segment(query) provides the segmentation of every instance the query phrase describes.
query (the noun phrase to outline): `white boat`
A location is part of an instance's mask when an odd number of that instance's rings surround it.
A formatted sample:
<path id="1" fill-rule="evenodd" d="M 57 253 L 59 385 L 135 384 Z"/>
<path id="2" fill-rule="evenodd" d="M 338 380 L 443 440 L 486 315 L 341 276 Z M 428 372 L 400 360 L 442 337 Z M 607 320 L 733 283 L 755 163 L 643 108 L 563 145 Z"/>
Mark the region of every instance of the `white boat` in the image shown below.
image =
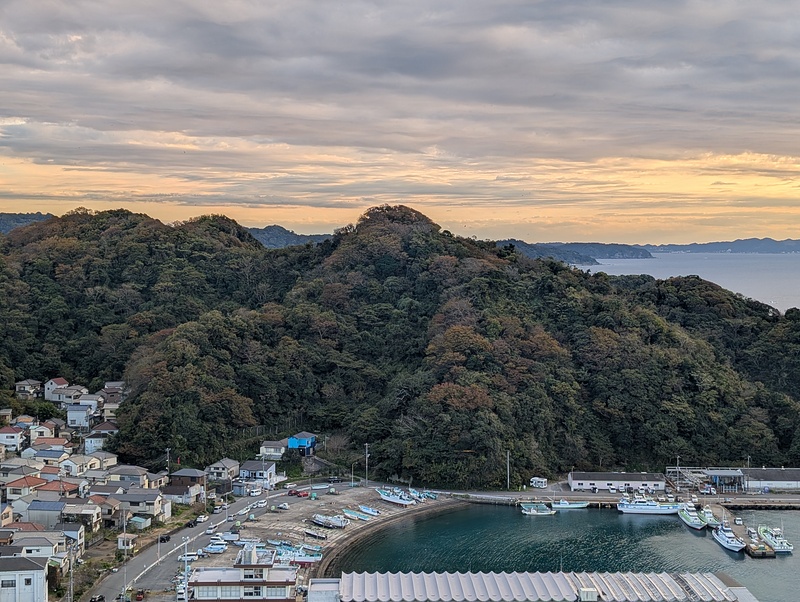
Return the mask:
<path id="1" fill-rule="evenodd" d="M 374 516 L 378 516 L 380 513 L 380 511 L 374 508 L 364 505 L 360 505 L 359 508 L 360 511 L 368 515 Z"/>
<path id="2" fill-rule="evenodd" d="M 700 519 L 693 504 L 689 503 L 684 503 L 678 512 L 679 518 L 689 527 L 696 530 L 700 530 L 706 528 L 706 523 Z"/>
<path id="3" fill-rule="evenodd" d="M 341 515 L 331 516 L 319 514 L 314 514 L 311 519 L 314 524 L 328 528 L 336 528 L 343 529 L 350 524 L 350 520 Z"/>
<path id="4" fill-rule="evenodd" d="M 522 514 L 528 516 L 543 516 L 554 515 L 557 511 L 547 507 L 545 504 L 542 503 L 538 504 L 526 504 L 522 509 Z"/>
<path id="5" fill-rule="evenodd" d="M 364 513 L 346 508 L 342 510 L 344 515 L 351 519 L 355 519 L 363 521 L 369 521 L 372 517 Z"/>
<path id="6" fill-rule="evenodd" d="M 590 502 L 570 502 L 562 498 L 559 502 L 551 502 L 551 507 L 558 510 L 577 509 L 583 509 L 588 508 Z"/>
<path id="7" fill-rule="evenodd" d="M 403 492 L 398 490 L 391 491 L 382 489 L 376 489 L 377 492 L 382 500 L 385 501 L 403 506 L 415 505 L 418 502 Z"/>
<path id="8" fill-rule="evenodd" d="M 713 513 L 709 505 L 705 505 L 697 514 L 701 521 L 703 521 L 707 527 L 712 528 L 721 525 L 721 521 L 719 521 Z"/>
<path id="9" fill-rule="evenodd" d="M 638 497 L 633 500 L 621 500 L 617 505 L 617 510 L 624 513 L 635 514 L 669 515 L 678 513 L 682 504 L 674 503 L 660 503 L 654 500 Z"/>
<path id="10" fill-rule="evenodd" d="M 793 553 L 793 545 L 786 540 L 783 534 L 782 528 L 774 527 L 769 527 L 765 525 L 758 525 L 758 534 L 769 546 L 773 548 L 776 553 Z"/>
<path id="11" fill-rule="evenodd" d="M 746 543 L 741 539 L 737 537 L 730 527 L 726 520 L 723 523 L 712 529 L 712 534 L 715 540 L 723 547 L 734 552 L 741 552 L 746 547 Z"/>

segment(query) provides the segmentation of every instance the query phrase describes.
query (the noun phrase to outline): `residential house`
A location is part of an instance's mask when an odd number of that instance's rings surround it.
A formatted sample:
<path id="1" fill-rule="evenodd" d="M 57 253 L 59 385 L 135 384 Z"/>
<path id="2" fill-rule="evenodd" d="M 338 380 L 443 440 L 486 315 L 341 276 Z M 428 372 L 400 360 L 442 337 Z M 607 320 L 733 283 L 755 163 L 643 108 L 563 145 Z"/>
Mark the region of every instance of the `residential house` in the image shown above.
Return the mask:
<path id="1" fill-rule="evenodd" d="M 89 496 L 99 495 L 104 497 L 109 496 L 114 496 L 126 492 L 126 487 L 120 482 L 108 484 L 101 485 L 97 484 L 90 485 Z"/>
<path id="2" fill-rule="evenodd" d="M 277 441 L 262 441 L 260 448 L 260 457 L 269 460 L 280 460 L 288 448 L 288 438 Z"/>
<path id="3" fill-rule="evenodd" d="M 65 521 L 74 522 L 79 522 L 84 525 L 88 532 L 93 533 L 99 531 L 102 526 L 102 507 L 87 499 L 80 498 L 80 499 L 65 500 L 66 504 L 62 512 Z"/>
<path id="4" fill-rule="evenodd" d="M 0 425 L 10 424 L 13 417 L 13 410 L 10 408 L 4 408 L 0 410 Z"/>
<path id="5" fill-rule="evenodd" d="M 239 472 L 239 480 L 247 482 L 253 482 L 264 488 L 271 488 L 274 486 L 276 479 L 275 463 L 262 460 L 250 460 L 241 464 Z"/>
<path id="6" fill-rule="evenodd" d="M 88 470 L 99 469 L 101 464 L 99 460 L 89 455 L 75 455 L 69 456 L 60 462 L 60 467 L 64 470 L 65 474 L 72 476 L 78 476 L 82 475 Z"/>
<path id="7" fill-rule="evenodd" d="M 51 418 L 41 423 L 46 426 L 52 429 L 55 437 L 61 436 L 61 432 L 65 427 L 67 423 L 63 420 L 58 418 Z"/>
<path id="8" fill-rule="evenodd" d="M 23 539 L 15 538 L 11 545 L 0 548 L 0 555 L 41 559 L 48 560 L 57 553 L 58 544 L 47 538 L 42 536 L 37 533 L 29 533 L 30 536 Z M 0 594 L 0 600 L 2 600 L 2 594 Z"/>
<path id="9" fill-rule="evenodd" d="M 10 558 L 0 558 L 0 595 L 0 599 L 16 602 L 46 602 L 50 601 L 47 583 L 47 562 L 23 557 L 14 557 Z M 7 597 L 2 590 L 6 590 L 10 592 Z"/>
<path id="10" fill-rule="evenodd" d="M 124 381 L 109 381 L 105 383 L 104 387 L 100 392 L 105 396 L 106 404 L 111 403 L 118 405 L 124 401 L 127 394 L 127 389 Z"/>
<path id="11" fill-rule="evenodd" d="M 316 443 L 316 435 L 312 433 L 303 431 L 295 434 L 288 438 L 288 449 L 297 449 L 301 456 L 309 456 L 314 455 Z"/>
<path id="12" fill-rule="evenodd" d="M 35 444 L 38 438 L 43 437 L 51 438 L 55 436 L 52 428 L 49 425 L 41 424 L 34 425 L 28 430 L 29 434 L 30 444 L 33 445 Z"/>
<path id="13" fill-rule="evenodd" d="M 90 456 L 97 459 L 100 463 L 100 470 L 107 470 L 117 465 L 118 463 L 116 455 L 110 452 L 100 450 L 90 453 L 86 453 Z"/>
<path id="14" fill-rule="evenodd" d="M 204 491 L 207 486 L 208 475 L 204 471 L 192 468 L 185 468 L 170 474 L 169 484 L 173 486 L 184 486 L 199 485 Z"/>
<path id="15" fill-rule="evenodd" d="M 216 601 L 224 599 L 249 600 L 269 600 L 273 602 L 294 602 L 298 568 L 284 565 L 275 566 L 276 550 L 258 550 L 252 547 L 247 549 L 240 550 L 233 567 L 210 567 L 194 568 L 189 578 L 189 585 L 193 591 L 192 600 L 212 600 Z"/>
<path id="16" fill-rule="evenodd" d="M 43 389 L 41 381 L 31 379 L 27 379 L 15 383 L 15 391 L 17 398 L 25 400 L 34 399 L 43 395 Z"/>
<path id="17" fill-rule="evenodd" d="M 52 393 L 53 401 L 59 405 L 63 409 L 67 408 L 70 405 L 79 404 L 82 396 L 88 394 L 88 388 L 78 385 L 56 388 Z M 83 404 L 87 406 L 91 404 Z"/>
<path id="18" fill-rule="evenodd" d="M 224 458 L 205 468 L 205 472 L 209 475 L 211 481 L 217 481 L 232 480 L 238 476 L 240 464 L 235 460 L 228 458 Z"/>
<path id="19" fill-rule="evenodd" d="M 38 449 L 34 448 L 29 448 L 25 451 L 34 450 L 33 459 L 43 462 L 47 466 L 60 466 L 62 462 L 72 457 L 65 450 L 51 449 Z"/>
<path id="20" fill-rule="evenodd" d="M 156 520 L 163 522 L 171 516 L 171 503 L 163 497 L 160 491 L 147 489 L 133 489 L 133 488 L 124 493 L 117 494 L 113 496 L 121 502 L 121 509 L 136 515 L 147 516 L 151 517 Z"/>
<path id="21" fill-rule="evenodd" d="M 105 421 L 91 428 L 90 434 L 84 439 L 86 453 L 91 453 L 103 448 L 106 438 L 119 432 L 119 430 L 116 424 L 111 421 Z"/>
<path id="22" fill-rule="evenodd" d="M 9 503 L 16 499 L 33 493 L 40 487 L 46 484 L 47 480 L 37 477 L 31 476 L 27 476 L 10 482 L 6 484 L 6 498 Z"/>
<path id="23" fill-rule="evenodd" d="M 0 504 L 0 527 L 5 527 L 10 524 L 13 520 L 13 509 L 11 505 L 7 503 Z"/>
<path id="24" fill-rule="evenodd" d="M 19 528 L 19 524 L 18 521 L 28 521 L 28 508 L 33 501 L 38 499 L 35 493 L 33 493 L 9 502 L 12 507 L 12 514 L 16 522 L 14 524 L 15 528 Z"/>
<path id="25" fill-rule="evenodd" d="M 148 488 L 148 472 L 145 468 L 129 465 L 117 465 L 110 469 L 108 475 L 109 484 L 114 484 L 114 481 L 118 481 L 126 487 L 133 486 L 140 488 Z"/>
<path id="26" fill-rule="evenodd" d="M 59 466 L 44 466 L 39 472 L 38 476 L 50 482 L 57 480 L 63 476 L 61 470 Z"/>
<path id="27" fill-rule="evenodd" d="M 74 444 L 64 437 L 38 437 L 35 442 L 35 445 L 41 448 L 63 450 L 71 454 L 74 448 Z M 30 445 L 34 445 L 33 441 Z"/>
<path id="28" fill-rule="evenodd" d="M 15 426 L 6 425 L 0 428 L 0 444 L 8 451 L 17 451 L 22 449 L 25 439 L 25 429 Z"/>
<path id="29" fill-rule="evenodd" d="M 62 377 L 58 377 L 53 379 L 48 380 L 44 385 L 44 399 L 50 401 L 55 401 L 53 398 L 53 391 L 59 388 L 69 386 L 69 382 Z"/>
<path id="30" fill-rule="evenodd" d="M 64 498 L 75 498 L 79 497 L 83 490 L 88 489 L 88 483 L 83 487 L 78 483 L 68 481 L 63 479 L 49 481 L 37 489 L 39 499 L 45 499 L 58 500 Z M 52 495 L 45 495 L 47 493 Z"/>
<path id="31" fill-rule="evenodd" d="M 105 442 L 108 437 L 108 435 L 97 433 L 93 433 L 84 438 L 84 448 L 86 453 L 90 454 L 103 449 Z"/>
<path id="32" fill-rule="evenodd" d="M 169 484 L 169 474 L 165 471 L 157 473 L 147 473 L 148 484 L 148 488 L 155 489 L 161 489 Z"/>
<path id="33" fill-rule="evenodd" d="M 66 406 L 67 416 L 67 423 L 69 427 L 78 429 L 79 430 L 88 430 L 91 422 L 92 410 L 91 406 L 79 404 L 71 404 Z"/>
<path id="34" fill-rule="evenodd" d="M 163 487 L 160 489 L 165 499 L 178 504 L 190 505 L 195 503 L 204 499 L 204 492 L 202 487 L 198 484 L 192 485 L 171 485 Z"/>
<path id="35" fill-rule="evenodd" d="M 77 399 L 77 403 L 84 405 L 88 405 L 92 406 L 94 414 L 101 407 L 104 402 L 105 398 L 102 394 L 94 394 L 84 393 Z"/>
<path id="36" fill-rule="evenodd" d="M 116 419 L 116 415 L 120 404 L 117 402 L 106 401 L 103 405 L 102 410 L 102 420 L 111 421 Z"/>
<path id="37" fill-rule="evenodd" d="M 122 527 L 122 519 L 123 515 L 121 502 L 112 495 L 92 495 L 88 498 L 101 508 L 101 519 L 103 524 L 103 528 L 117 529 Z"/>
<path id="38" fill-rule="evenodd" d="M 40 476 L 41 469 L 33 466 L 14 464 L 4 464 L 0 468 L 0 487 L 4 487 L 9 483 L 25 476 Z"/>
<path id="39" fill-rule="evenodd" d="M 66 503 L 62 501 L 49 501 L 34 499 L 29 504 L 27 510 L 27 514 L 24 518 L 28 521 L 44 525 L 46 529 L 53 529 L 55 525 L 64 521 L 63 513 Z"/>
<path id="40" fill-rule="evenodd" d="M 92 470 L 88 470 L 80 476 L 87 481 L 90 485 L 99 484 L 105 484 L 108 479 L 108 471 L 101 469 L 96 469 Z"/>
<path id="41" fill-rule="evenodd" d="M 66 542 L 67 548 L 71 545 L 76 546 L 74 551 L 77 557 L 81 557 L 85 552 L 86 547 L 85 540 L 85 536 L 86 530 L 83 524 L 72 522 L 58 523 L 54 529 L 61 532 L 66 536 L 67 540 Z"/>

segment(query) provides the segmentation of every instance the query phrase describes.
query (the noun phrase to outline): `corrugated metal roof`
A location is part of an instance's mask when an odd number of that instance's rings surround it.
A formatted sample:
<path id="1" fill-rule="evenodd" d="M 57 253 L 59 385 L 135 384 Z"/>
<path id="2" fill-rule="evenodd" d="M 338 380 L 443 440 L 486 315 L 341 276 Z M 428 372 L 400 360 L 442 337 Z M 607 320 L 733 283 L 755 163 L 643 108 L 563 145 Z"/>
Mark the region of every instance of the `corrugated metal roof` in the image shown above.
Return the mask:
<path id="1" fill-rule="evenodd" d="M 581 588 L 595 588 L 601 601 L 629 602 L 736 602 L 740 599 L 734 591 L 712 573 L 685 573 L 672 575 L 665 573 L 549 573 L 343 573 L 339 589 L 341 602 L 541 602 L 578 601 Z"/>

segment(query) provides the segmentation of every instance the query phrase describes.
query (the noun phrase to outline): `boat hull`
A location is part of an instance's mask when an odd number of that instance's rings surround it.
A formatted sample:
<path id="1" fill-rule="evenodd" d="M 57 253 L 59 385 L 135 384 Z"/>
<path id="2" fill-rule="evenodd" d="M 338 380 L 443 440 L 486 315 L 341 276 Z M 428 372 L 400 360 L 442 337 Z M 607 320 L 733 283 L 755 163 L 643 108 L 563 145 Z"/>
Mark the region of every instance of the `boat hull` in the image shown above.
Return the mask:
<path id="1" fill-rule="evenodd" d="M 638 502 L 619 502 L 617 506 L 618 511 L 628 514 L 659 515 L 671 515 L 678 514 L 681 505 L 675 504 L 663 504 L 656 502 L 636 503 Z"/>
<path id="2" fill-rule="evenodd" d="M 775 528 L 771 528 L 764 525 L 759 525 L 758 529 L 758 533 L 761 539 L 767 543 L 774 550 L 776 554 L 789 554 L 793 553 L 793 545 L 784 538 L 781 531 Z"/>
<path id="3" fill-rule="evenodd" d="M 746 543 L 734 535 L 733 532 L 720 526 L 712 529 L 712 535 L 719 545 L 728 550 L 734 552 L 742 552 L 746 546 Z"/>

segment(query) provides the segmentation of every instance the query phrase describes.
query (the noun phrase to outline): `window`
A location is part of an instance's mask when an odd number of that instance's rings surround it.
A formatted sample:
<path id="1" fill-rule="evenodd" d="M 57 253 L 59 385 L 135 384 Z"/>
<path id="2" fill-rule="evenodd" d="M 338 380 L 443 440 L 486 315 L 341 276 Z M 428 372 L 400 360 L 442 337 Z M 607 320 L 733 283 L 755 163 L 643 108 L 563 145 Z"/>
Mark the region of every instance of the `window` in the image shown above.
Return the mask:
<path id="1" fill-rule="evenodd" d="M 8 580 L 4 579 L 0 582 L 0 588 L 15 588 L 16 586 L 16 581 L 13 579 Z"/>
<path id="2" fill-rule="evenodd" d="M 261 592 L 262 588 L 259 586 L 255 586 L 251 587 L 243 587 L 243 597 L 247 598 L 248 597 L 261 597 Z"/>
<path id="3" fill-rule="evenodd" d="M 287 595 L 286 588 L 282 587 L 267 587 L 265 595 L 266 598 L 288 598 L 289 596 Z"/>
<path id="4" fill-rule="evenodd" d="M 220 598 L 233 599 L 239 597 L 240 591 L 238 586 L 220 586 Z"/>
<path id="5" fill-rule="evenodd" d="M 263 569 L 255 569 L 251 568 L 249 569 L 244 569 L 243 574 L 243 579 L 263 579 Z"/>
<path id="6" fill-rule="evenodd" d="M 28 586 L 32 585 L 32 578 L 26 578 L 24 579 L 24 583 L 27 587 Z"/>

